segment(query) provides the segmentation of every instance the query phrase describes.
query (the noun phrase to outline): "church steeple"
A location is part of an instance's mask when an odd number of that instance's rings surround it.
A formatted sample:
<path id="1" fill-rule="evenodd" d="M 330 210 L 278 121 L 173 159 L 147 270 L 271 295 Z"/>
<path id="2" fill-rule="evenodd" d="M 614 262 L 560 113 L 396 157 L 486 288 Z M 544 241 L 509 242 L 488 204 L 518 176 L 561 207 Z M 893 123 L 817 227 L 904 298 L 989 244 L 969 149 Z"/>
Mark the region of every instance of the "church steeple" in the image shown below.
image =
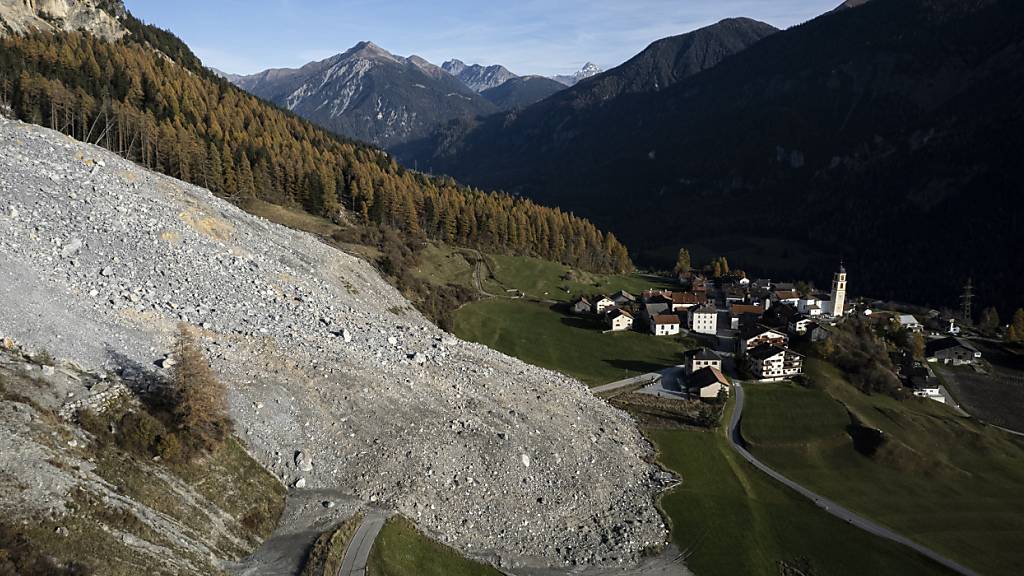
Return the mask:
<path id="1" fill-rule="evenodd" d="M 847 273 L 844 265 L 841 261 L 839 270 L 834 276 L 832 284 L 831 301 L 832 299 L 832 313 L 834 317 L 841 317 L 845 312 L 845 306 L 847 283 Z"/>

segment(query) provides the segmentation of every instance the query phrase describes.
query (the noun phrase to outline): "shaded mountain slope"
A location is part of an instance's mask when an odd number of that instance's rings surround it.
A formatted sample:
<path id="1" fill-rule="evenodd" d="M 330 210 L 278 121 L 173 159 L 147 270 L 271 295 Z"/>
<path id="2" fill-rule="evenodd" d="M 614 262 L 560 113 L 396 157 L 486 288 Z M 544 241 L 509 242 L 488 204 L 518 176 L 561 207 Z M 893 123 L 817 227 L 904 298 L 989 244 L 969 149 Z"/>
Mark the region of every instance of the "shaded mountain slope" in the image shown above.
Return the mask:
<path id="1" fill-rule="evenodd" d="M 525 76 L 510 79 L 499 86 L 485 90 L 480 94 L 486 99 L 503 111 L 529 106 L 565 89 L 565 86 L 558 82 L 541 76 Z"/>
<path id="2" fill-rule="evenodd" d="M 971 274 L 980 283 L 983 302 L 1019 306 L 1014 280 L 1024 272 L 1016 247 L 1020 245 L 1021 130 L 1024 59 L 1024 4 L 1010 1 L 884 0 L 829 14 L 770 38 L 662 91 L 621 95 L 601 105 L 535 116 L 557 96 L 520 114 L 491 119 L 468 130 L 449 130 L 435 147 L 433 168 L 477 184 L 500 187 L 577 211 L 607 225 L 650 260 L 663 263 L 678 245 L 723 237 L 769 237 L 804 244 L 786 258 L 797 261 L 813 250 L 832 260 L 842 256 L 858 274 L 857 291 L 939 305 L 955 302 L 959 287 Z M 762 262 L 751 256 L 735 264 L 755 271 Z M 832 268 L 807 262 L 806 276 L 823 282 L 812 271 Z"/>

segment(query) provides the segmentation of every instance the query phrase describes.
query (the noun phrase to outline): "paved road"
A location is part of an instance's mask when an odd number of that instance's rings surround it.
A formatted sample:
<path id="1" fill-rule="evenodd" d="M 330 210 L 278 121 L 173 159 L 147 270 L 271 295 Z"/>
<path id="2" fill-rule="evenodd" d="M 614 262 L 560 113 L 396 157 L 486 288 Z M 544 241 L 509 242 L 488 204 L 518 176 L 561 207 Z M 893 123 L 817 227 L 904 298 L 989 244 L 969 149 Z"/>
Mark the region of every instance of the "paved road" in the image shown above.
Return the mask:
<path id="1" fill-rule="evenodd" d="M 387 518 L 385 513 L 377 511 L 367 511 L 362 522 L 356 531 L 346 550 L 342 564 L 336 576 L 365 576 L 368 559 L 374 543 Z"/>
<path id="2" fill-rule="evenodd" d="M 591 393 L 596 394 L 610 392 L 627 387 L 651 384 L 662 377 L 663 372 L 673 370 L 677 367 L 671 367 L 659 372 L 654 372 L 645 374 L 591 388 Z"/>
<path id="3" fill-rule="evenodd" d="M 976 572 L 950 559 L 887 528 L 873 522 L 817 494 L 789 479 L 754 457 L 743 445 L 740 429 L 744 398 L 744 392 L 741 384 L 736 383 L 736 400 L 728 430 L 730 442 L 735 450 L 746 460 L 766 474 L 812 501 L 819 507 L 836 517 L 871 534 L 893 541 L 908 547 L 949 569 L 965 576 L 979 576 Z"/>

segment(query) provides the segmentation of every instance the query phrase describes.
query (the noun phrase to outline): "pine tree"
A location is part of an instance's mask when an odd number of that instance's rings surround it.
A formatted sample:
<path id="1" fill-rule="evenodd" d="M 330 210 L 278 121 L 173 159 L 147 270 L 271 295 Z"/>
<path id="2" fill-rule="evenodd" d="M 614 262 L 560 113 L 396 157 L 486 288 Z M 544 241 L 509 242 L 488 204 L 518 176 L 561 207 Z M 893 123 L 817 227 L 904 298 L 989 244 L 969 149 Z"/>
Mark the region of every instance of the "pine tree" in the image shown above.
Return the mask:
<path id="1" fill-rule="evenodd" d="M 1024 341 L 1024 309 L 1019 308 L 1015 311 L 1012 322 L 1008 331 L 1008 335 L 1007 339 L 1011 342 L 1019 342 Z"/>
<path id="2" fill-rule="evenodd" d="M 679 248 L 675 270 L 676 275 L 679 275 L 690 272 L 691 268 L 691 258 L 687 248 Z"/>
<path id="3" fill-rule="evenodd" d="M 176 364 L 172 367 L 171 381 L 176 423 L 183 436 L 189 440 L 193 448 L 211 451 L 221 444 L 231 432 L 232 424 L 228 411 L 226 388 L 214 376 L 202 352 L 199 348 L 188 326 L 182 322 L 179 327 L 173 354 Z"/>
<path id="4" fill-rule="evenodd" d="M 251 164 L 245 152 L 243 150 L 238 162 L 238 182 L 237 186 L 239 196 L 243 198 L 251 198 L 255 196 L 255 186 L 254 177 Z"/>
<path id="5" fill-rule="evenodd" d="M 993 333 L 1000 327 L 1000 321 L 998 311 L 993 307 L 989 307 L 983 311 L 981 320 L 978 327 L 984 332 Z"/>

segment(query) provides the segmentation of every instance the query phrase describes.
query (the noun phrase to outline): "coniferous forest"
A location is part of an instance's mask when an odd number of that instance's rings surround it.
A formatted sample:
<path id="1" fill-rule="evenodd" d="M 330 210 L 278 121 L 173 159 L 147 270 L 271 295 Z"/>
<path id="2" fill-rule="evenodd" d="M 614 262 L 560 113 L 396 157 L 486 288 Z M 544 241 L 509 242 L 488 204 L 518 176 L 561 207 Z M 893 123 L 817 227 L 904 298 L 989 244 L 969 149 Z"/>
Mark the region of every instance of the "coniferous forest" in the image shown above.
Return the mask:
<path id="1" fill-rule="evenodd" d="M 338 220 L 346 211 L 361 224 L 493 252 L 536 256 L 596 272 L 623 272 L 633 268 L 627 250 L 612 234 L 604 234 L 587 220 L 502 193 L 487 193 L 460 185 L 450 178 L 438 178 L 406 170 L 384 152 L 331 134 L 241 91 L 205 68 L 182 42 L 167 32 L 142 23 L 129 15 L 125 23 L 132 33 L 114 44 L 79 32 L 6 37 L 0 41 L 0 104 L 20 119 L 52 128 L 75 138 L 102 146 L 149 168 L 207 188 L 239 204 L 255 198 Z"/>

